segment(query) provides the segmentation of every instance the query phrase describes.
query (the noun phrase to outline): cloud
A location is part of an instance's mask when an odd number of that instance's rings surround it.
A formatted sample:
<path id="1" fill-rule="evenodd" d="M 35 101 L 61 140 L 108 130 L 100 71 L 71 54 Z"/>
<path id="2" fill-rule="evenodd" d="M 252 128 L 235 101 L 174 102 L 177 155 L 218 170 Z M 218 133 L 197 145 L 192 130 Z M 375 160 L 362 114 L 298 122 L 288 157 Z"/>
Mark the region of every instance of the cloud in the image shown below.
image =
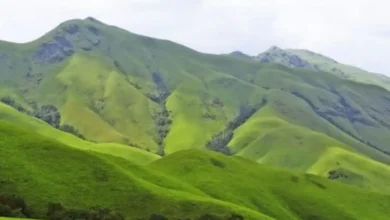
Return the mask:
<path id="1" fill-rule="evenodd" d="M 390 15 L 387 11 L 390 6 L 390 2 L 383 0 L 323 0 L 319 1 L 305 0 L 298 0 L 294 1 L 286 0 L 261 1 L 255 0 L 194 0 L 190 1 L 174 0 L 76 0 L 59 1 L 39 0 L 32 1 L 20 0 L 0 0 L 0 38 L 11 41 L 23 42 L 35 39 L 65 20 L 92 16 L 107 23 L 115 25 L 136 33 L 172 40 L 203 52 L 216 53 L 225 53 L 235 50 L 241 50 L 247 53 L 254 54 L 260 53 L 274 44 L 284 48 L 303 48 L 324 54 L 342 62 L 359 66 L 371 71 L 384 73 L 390 75 L 390 68 L 387 52 L 390 48 Z"/>

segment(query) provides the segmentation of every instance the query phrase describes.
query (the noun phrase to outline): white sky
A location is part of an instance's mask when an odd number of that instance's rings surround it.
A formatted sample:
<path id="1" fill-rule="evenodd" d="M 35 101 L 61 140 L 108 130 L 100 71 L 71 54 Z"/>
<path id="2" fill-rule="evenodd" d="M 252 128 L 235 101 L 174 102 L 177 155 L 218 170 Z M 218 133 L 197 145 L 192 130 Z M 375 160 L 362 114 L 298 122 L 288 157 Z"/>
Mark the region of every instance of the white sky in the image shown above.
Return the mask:
<path id="1" fill-rule="evenodd" d="M 64 21 L 75 18 L 84 18 L 91 16 L 106 23 L 118 26 L 133 32 L 159 38 L 169 39 L 203 52 L 216 53 L 228 53 L 236 49 L 252 55 L 260 53 L 274 45 L 284 48 L 299 48 L 308 49 L 331 57 L 341 62 L 358 66 L 370 71 L 382 73 L 390 75 L 390 57 L 388 53 L 390 49 L 390 1 L 386 0 L 66 0 L 62 1 L 48 0 L 0 0 L 0 39 L 17 42 L 27 42 L 39 37 Z"/>

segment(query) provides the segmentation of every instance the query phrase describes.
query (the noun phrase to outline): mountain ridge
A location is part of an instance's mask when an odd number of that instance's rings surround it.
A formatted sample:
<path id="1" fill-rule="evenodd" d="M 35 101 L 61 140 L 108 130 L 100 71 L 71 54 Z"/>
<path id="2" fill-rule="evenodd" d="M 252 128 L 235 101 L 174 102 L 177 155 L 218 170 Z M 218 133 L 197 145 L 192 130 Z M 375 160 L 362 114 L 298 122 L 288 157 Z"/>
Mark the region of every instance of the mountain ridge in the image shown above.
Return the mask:
<path id="1" fill-rule="evenodd" d="M 148 219 L 154 215 L 163 215 L 170 219 L 199 219 L 204 215 L 217 215 L 216 219 L 227 219 L 234 214 L 242 215 L 246 219 L 363 219 L 386 219 L 390 197 L 390 142 L 390 94 L 385 81 L 364 82 L 367 72 L 357 72 L 360 78 L 347 78 L 354 75 L 356 70 L 328 60 L 311 52 L 285 50 L 275 47 L 254 58 L 238 51 L 230 55 L 218 55 L 201 53 L 176 43 L 135 34 L 90 18 L 66 21 L 35 41 L 22 45 L 0 42 L 0 157 L 6 159 L 0 160 L 0 193 L 9 193 L 22 196 L 40 216 L 44 216 L 47 202 L 59 202 L 69 208 L 86 209 L 99 206 L 121 212 L 129 219 Z M 331 69 L 341 70 L 345 75 Z"/>
<path id="2" fill-rule="evenodd" d="M 390 164 L 387 132 L 390 124 L 390 118 L 386 116 L 390 103 L 387 98 L 390 93 L 378 85 L 374 87 L 333 74 L 319 74 L 311 68 L 292 68 L 276 61 L 264 63 L 251 59 L 238 59 L 224 55 L 204 54 L 167 40 L 161 40 L 134 34 L 122 29 L 89 19 L 66 21 L 41 38 L 18 49 L 10 51 L 6 43 L 0 44 L 0 51 L 5 51 L 9 57 L 0 59 L 0 81 L 2 85 L 0 98 L 12 97 L 13 103 L 43 114 L 45 109 L 52 109 L 60 114 L 59 126 L 68 125 L 78 130 L 86 139 L 102 143 L 120 143 L 162 155 L 193 148 L 205 149 L 209 142 L 213 144 L 210 149 L 238 154 L 261 163 L 296 169 L 317 160 L 316 154 L 307 153 L 307 161 L 300 161 L 301 153 L 332 147 L 344 149 L 344 144 L 351 153 L 343 155 L 363 155 L 386 164 Z M 321 174 L 326 176 L 328 171 L 335 169 L 335 164 L 324 163 L 325 167 Z M 310 131 L 317 132 L 320 145 L 316 147 Z M 268 53 L 286 53 L 281 48 L 273 47 Z M 280 154 L 283 149 L 292 153 L 285 155 Z M 44 116 L 47 121 L 52 122 L 51 116 Z M 357 169 L 345 167 L 355 174 Z M 270 146 L 274 146 L 270 152 L 265 149 Z M 278 138 L 287 141 L 277 142 Z M 293 162 L 284 164 L 283 160 Z"/>

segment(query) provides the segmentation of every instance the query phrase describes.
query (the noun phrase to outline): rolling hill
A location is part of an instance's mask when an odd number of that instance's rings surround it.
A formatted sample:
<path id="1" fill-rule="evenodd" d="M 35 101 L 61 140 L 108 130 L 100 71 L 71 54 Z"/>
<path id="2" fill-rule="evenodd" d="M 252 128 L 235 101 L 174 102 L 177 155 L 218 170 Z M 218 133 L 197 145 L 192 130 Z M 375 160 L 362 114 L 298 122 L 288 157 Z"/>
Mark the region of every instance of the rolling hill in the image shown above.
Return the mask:
<path id="1" fill-rule="evenodd" d="M 1 121 L 0 126 L 1 146 L 1 157 L 10 159 L 0 161 L 0 193 L 12 193 L 22 196 L 39 217 L 46 213 L 46 204 L 50 202 L 59 202 L 67 207 L 84 208 L 95 206 L 106 207 L 122 213 L 129 219 L 148 219 L 151 214 L 158 213 L 171 219 L 182 218 L 196 218 L 206 214 L 214 214 L 220 216 L 228 216 L 234 212 L 248 219 L 364 219 L 386 219 L 388 215 L 390 196 L 364 190 L 311 175 L 263 166 L 239 157 L 228 157 L 208 151 L 196 150 L 186 150 L 169 155 L 145 166 L 137 165 L 120 157 L 72 148 L 57 141 Z"/>
<path id="2" fill-rule="evenodd" d="M 284 50 L 274 47 L 254 58 L 238 52 L 228 55 L 204 54 L 173 42 L 134 34 L 114 26 L 107 25 L 93 18 L 66 21 L 37 40 L 23 44 L 0 41 L 0 113 L 2 141 L 0 157 L 9 158 L 0 163 L 1 192 L 10 192 L 22 195 L 41 214 L 48 202 L 59 201 L 67 206 L 85 208 L 99 205 L 123 212 L 128 218 L 145 217 L 159 210 L 170 218 L 197 217 L 208 212 L 223 215 L 239 213 L 250 219 L 386 219 L 386 210 L 390 195 L 390 149 L 389 143 L 390 119 L 390 93 L 387 78 L 342 64 L 318 54 L 302 50 Z M 204 150 L 206 149 L 228 155 L 228 157 Z M 141 204 L 148 204 L 148 209 L 141 209 Z M 25 173 L 32 173 L 31 177 L 23 177 Z M 356 205 L 353 200 L 362 201 Z"/>

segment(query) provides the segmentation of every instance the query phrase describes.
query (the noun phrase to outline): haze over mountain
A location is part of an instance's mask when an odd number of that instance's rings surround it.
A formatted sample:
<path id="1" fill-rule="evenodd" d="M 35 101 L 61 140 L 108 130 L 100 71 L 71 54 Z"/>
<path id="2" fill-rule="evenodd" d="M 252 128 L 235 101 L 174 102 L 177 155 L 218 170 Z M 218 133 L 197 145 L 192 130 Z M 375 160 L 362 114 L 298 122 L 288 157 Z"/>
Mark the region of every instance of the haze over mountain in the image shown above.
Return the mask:
<path id="1" fill-rule="evenodd" d="M 197 218 L 202 215 L 215 214 L 224 219 L 235 213 L 251 219 L 387 219 L 390 202 L 390 145 L 390 82 L 387 77 L 342 64 L 330 58 L 305 50 L 287 50 L 274 47 L 253 57 L 237 51 L 227 55 L 204 54 L 174 42 L 135 34 L 90 17 L 64 22 L 37 40 L 22 44 L 0 41 L 0 113 L 1 157 L 6 159 L 0 161 L 0 193 L 13 193 L 24 197 L 42 219 L 47 202 L 59 202 L 70 208 L 106 207 L 122 213 L 129 219 L 146 219 L 153 214 L 163 214 L 170 219 Z M 23 177 L 29 172 L 32 177 Z"/>

